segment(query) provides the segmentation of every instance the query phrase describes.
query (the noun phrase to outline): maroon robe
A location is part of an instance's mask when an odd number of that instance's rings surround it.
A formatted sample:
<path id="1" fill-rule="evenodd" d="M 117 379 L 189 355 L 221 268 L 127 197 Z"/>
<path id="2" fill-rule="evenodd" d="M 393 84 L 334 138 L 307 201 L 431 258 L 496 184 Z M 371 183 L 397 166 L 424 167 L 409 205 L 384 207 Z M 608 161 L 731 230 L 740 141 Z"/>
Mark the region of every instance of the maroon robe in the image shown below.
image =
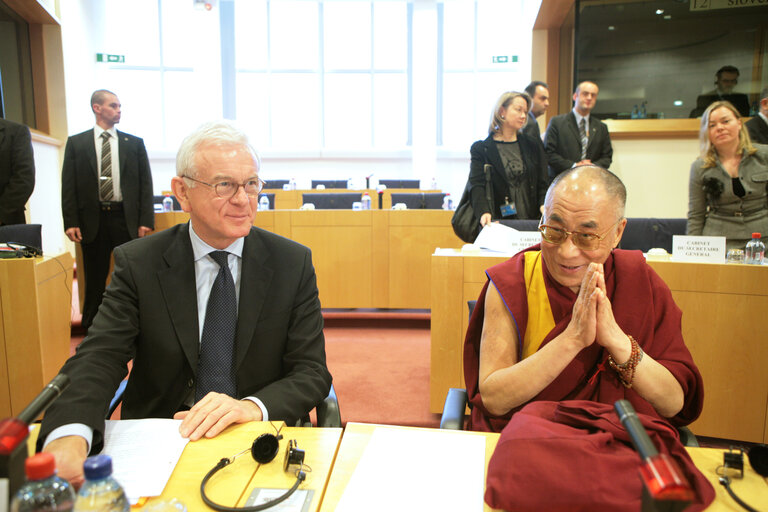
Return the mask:
<path id="1" fill-rule="evenodd" d="M 675 417 L 664 419 L 677 426 L 687 425 L 696 419 L 701 412 L 703 403 L 703 385 L 701 376 L 682 338 L 680 310 L 673 301 L 670 290 L 660 277 L 648 266 L 640 251 L 614 250 L 604 264 L 606 288 L 616 322 L 624 332 L 634 337 L 645 353 L 667 368 L 680 384 L 684 394 L 684 407 Z M 587 400 L 609 404 L 621 399 L 628 399 L 638 413 L 659 417 L 655 409 L 632 389 L 625 388 L 614 371 L 607 364 L 608 352 L 596 342 L 580 352 L 552 383 L 530 401 Z M 479 297 L 468 327 L 464 350 L 464 371 L 468 396 L 472 410 L 467 429 L 500 432 L 515 412 L 521 409 L 525 403 L 501 416 L 494 416 L 484 408 L 478 387 L 479 353 L 484 313 L 484 300 L 488 282 Z M 527 323 L 527 302 L 523 253 L 519 253 L 510 259 L 487 270 L 489 282 L 493 282 L 510 312 L 518 329 L 518 338 L 522 344 Z M 577 295 L 567 287 L 559 284 L 550 276 L 542 259 L 545 283 L 556 327 L 541 342 L 541 348 L 558 335 L 568 326 Z M 538 245 L 527 250 L 539 250 Z"/>

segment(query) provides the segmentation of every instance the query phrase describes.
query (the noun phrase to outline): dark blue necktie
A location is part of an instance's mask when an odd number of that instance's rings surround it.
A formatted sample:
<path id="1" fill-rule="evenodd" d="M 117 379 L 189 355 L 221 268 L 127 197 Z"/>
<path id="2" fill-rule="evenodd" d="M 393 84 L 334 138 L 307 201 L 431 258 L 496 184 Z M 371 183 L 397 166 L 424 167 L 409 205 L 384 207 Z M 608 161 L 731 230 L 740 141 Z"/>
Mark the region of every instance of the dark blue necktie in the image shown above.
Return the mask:
<path id="1" fill-rule="evenodd" d="M 224 251 L 215 251 L 208 254 L 220 267 L 209 296 L 201 339 L 197 373 L 197 381 L 195 397 L 195 403 L 212 391 L 226 394 L 232 397 L 236 397 L 235 362 L 235 337 L 237 321 L 237 307 L 234 281 L 227 262 L 228 253 Z"/>

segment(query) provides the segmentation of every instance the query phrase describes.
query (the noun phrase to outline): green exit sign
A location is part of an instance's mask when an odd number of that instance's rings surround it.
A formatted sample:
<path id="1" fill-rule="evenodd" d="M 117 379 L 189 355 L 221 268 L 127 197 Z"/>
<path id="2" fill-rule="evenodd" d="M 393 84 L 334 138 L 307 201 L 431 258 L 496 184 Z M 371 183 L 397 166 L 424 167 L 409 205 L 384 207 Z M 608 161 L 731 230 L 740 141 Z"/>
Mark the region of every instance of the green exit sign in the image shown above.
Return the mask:
<path id="1" fill-rule="evenodd" d="M 96 58 L 97 62 L 116 63 L 125 63 L 125 55 L 118 55 L 101 53 L 97 53 Z"/>
<path id="2" fill-rule="evenodd" d="M 493 56 L 492 59 L 492 63 L 499 64 L 514 63 L 518 62 L 518 56 L 516 55 L 508 56 L 505 55 L 501 56 Z"/>

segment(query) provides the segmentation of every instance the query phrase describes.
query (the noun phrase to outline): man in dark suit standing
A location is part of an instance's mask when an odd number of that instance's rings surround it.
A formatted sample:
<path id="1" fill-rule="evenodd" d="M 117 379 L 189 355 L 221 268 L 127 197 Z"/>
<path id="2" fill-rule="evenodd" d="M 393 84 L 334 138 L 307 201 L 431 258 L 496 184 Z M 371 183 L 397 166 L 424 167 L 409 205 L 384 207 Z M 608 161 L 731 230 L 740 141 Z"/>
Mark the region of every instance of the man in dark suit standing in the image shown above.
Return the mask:
<path id="1" fill-rule="evenodd" d="M 587 80 L 578 85 L 573 95 L 574 107 L 570 113 L 559 115 L 552 118 L 545 134 L 544 142 L 548 159 L 550 178 L 553 178 L 565 170 L 578 165 L 595 165 L 608 170 L 612 161 L 612 146 L 607 126 L 600 120 L 590 115 L 596 103 L 599 90 L 596 84 Z"/>
<path id="2" fill-rule="evenodd" d="M 549 93 L 547 83 L 540 81 L 533 81 L 525 88 L 525 92 L 531 97 L 532 102 L 527 121 L 522 130 L 523 133 L 541 141 L 541 136 L 537 118 L 545 113 L 549 106 Z"/>
<path id="3" fill-rule="evenodd" d="M 102 449 L 105 412 L 113 393 L 127 373 L 127 362 L 134 361 L 122 401 L 122 418 L 181 418 L 180 433 L 191 440 L 215 436 L 230 424 L 275 419 L 293 423 L 326 397 L 332 384 L 325 359 L 322 313 L 310 251 L 306 247 L 253 226 L 261 185 L 258 157 L 243 133 L 224 123 L 205 124 L 184 140 L 177 156 L 177 176 L 172 179 L 172 189 L 183 210 L 189 213 L 191 221 L 115 248 L 115 269 L 97 316 L 83 343 L 61 370 L 73 381 L 43 418 L 38 445 L 55 454 L 60 475 L 77 483 L 82 480 L 82 463 L 88 453 Z"/>
<path id="4" fill-rule="evenodd" d="M 152 180 L 147 153 L 142 139 L 114 129 L 121 116 L 121 106 L 116 94 L 105 90 L 96 90 L 91 97 L 91 104 L 96 123 L 94 128 L 70 137 L 67 141 L 62 172 L 62 208 L 65 233 L 72 242 L 81 243 L 84 264 L 85 286 L 82 324 L 86 329 L 90 326 L 102 300 L 112 252 L 115 247 L 133 239 L 142 237 L 154 228 L 154 219 Z"/>
<path id="5" fill-rule="evenodd" d="M 761 144 L 768 144 L 768 87 L 766 87 L 762 90 L 761 94 L 758 114 L 745 123 L 751 140 Z"/>
<path id="6" fill-rule="evenodd" d="M 33 149 L 31 143 L 30 131 L 26 126 L 0 118 L 0 225 L 19 224 L 25 224 L 25 206 L 34 189 L 35 179 L 35 171 Z"/>

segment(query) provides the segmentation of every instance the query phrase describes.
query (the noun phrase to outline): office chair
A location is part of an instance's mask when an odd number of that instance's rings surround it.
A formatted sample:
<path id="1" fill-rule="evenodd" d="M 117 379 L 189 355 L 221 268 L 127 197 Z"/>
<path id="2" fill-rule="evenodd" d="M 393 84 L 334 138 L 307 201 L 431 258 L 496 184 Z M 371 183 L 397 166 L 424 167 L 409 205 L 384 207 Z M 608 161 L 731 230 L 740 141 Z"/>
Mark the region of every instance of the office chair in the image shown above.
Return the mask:
<path id="1" fill-rule="evenodd" d="M 334 388 L 332 384 L 329 393 L 327 397 L 315 407 L 317 418 L 317 426 L 321 428 L 341 428 L 342 424 L 337 396 Z M 110 418 L 120 403 L 127 384 L 128 379 L 124 379 L 120 384 L 110 403 L 106 419 Z M 295 427 L 313 427 L 308 413 L 307 415 L 296 421 Z"/>
<path id="2" fill-rule="evenodd" d="M 384 185 L 388 189 L 420 189 L 420 180 L 416 179 L 401 180 L 395 179 L 380 179 L 378 182 L 379 185 Z"/>
<path id="3" fill-rule="evenodd" d="M 284 186 L 285 185 L 289 184 L 289 180 L 266 180 L 265 183 L 264 189 L 276 189 L 283 190 Z"/>
<path id="4" fill-rule="evenodd" d="M 31 247 L 37 250 L 42 254 L 41 224 L 12 224 L 8 225 L 0 226 L 0 243 L 13 243 Z"/>
<path id="5" fill-rule="evenodd" d="M 353 203 L 361 201 L 361 194 L 357 193 L 303 193 L 302 204 L 311 203 L 315 205 L 315 209 L 352 209 Z"/>
<path id="6" fill-rule="evenodd" d="M 465 409 L 472 406 L 468 401 L 466 389 L 460 388 L 450 388 L 447 393 L 440 424 L 440 429 L 460 430 L 464 430 L 465 420 Z M 682 444 L 688 447 L 698 447 L 699 444 L 695 436 L 688 427 L 676 427 Z M 469 312 L 469 316 L 471 317 L 477 301 L 471 300 L 467 302 Z"/>
<path id="7" fill-rule="evenodd" d="M 326 189 L 347 189 L 347 180 L 311 180 L 311 188 L 316 189 L 318 185 L 322 184 Z"/>
<path id="8" fill-rule="evenodd" d="M 444 198 L 446 194 L 442 193 L 392 193 L 391 198 L 392 204 L 404 203 L 408 209 L 442 209 Z"/>
<path id="9" fill-rule="evenodd" d="M 685 235 L 686 229 L 687 219 L 679 218 L 629 218 L 619 245 L 621 249 L 639 250 L 646 252 L 653 248 L 664 248 L 667 252 L 671 254 L 673 249 L 673 235 Z"/>

